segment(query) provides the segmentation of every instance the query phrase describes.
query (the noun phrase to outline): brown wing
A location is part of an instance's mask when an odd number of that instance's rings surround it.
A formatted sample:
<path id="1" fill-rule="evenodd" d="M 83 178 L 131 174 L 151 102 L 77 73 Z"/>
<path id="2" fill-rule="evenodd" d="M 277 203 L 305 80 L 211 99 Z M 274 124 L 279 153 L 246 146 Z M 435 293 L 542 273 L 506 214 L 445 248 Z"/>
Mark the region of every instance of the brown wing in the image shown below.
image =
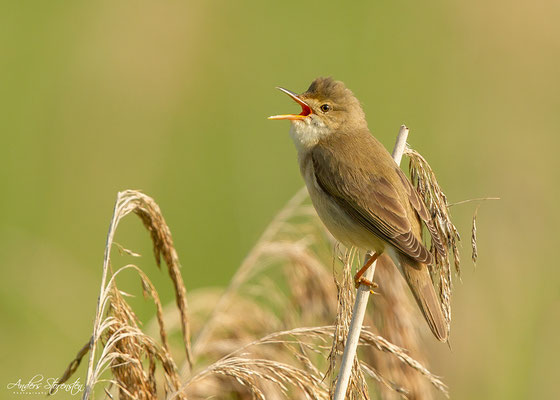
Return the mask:
<path id="1" fill-rule="evenodd" d="M 397 172 L 405 189 L 411 204 L 414 209 L 425 224 L 429 231 L 432 239 L 432 242 L 436 248 L 438 253 L 444 256 L 448 253 L 447 252 L 438 232 L 433 223 L 428 213 L 428 211 L 424 203 L 412 185 L 412 184 L 400 168 L 396 167 Z"/>
<path id="2" fill-rule="evenodd" d="M 382 172 L 369 159 L 362 162 L 348 163 L 340 155 L 335 156 L 329 151 L 318 145 L 312 152 L 312 158 L 316 180 L 320 187 L 328 194 L 352 217 L 359 223 L 378 237 L 390 244 L 412 259 L 422 263 L 431 263 L 432 259 L 431 255 L 419 239 L 413 233 L 407 210 L 401 202 L 409 200 L 404 195 L 404 190 L 399 191 L 395 186 L 401 184 L 394 170 L 395 164 L 385 163 L 391 167 Z M 360 154 L 372 154 L 366 149 L 361 149 Z M 383 146 L 377 142 L 370 142 L 366 144 Z M 393 178 L 394 183 L 390 182 L 385 176 Z M 385 152 L 381 156 L 391 157 Z M 351 153 L 345 157 L 354 157 Z M 381 163 L 379 168 L 383 168 L 383 163 Z"/>

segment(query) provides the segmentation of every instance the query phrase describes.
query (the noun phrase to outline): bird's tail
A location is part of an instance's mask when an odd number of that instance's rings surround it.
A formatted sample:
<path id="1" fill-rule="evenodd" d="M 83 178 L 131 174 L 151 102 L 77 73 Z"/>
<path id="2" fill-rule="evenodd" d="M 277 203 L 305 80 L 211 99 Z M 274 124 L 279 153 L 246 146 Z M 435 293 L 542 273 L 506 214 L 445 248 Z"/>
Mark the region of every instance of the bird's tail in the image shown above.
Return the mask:
<path id="1" fill-rule="evenodd" d="M 398 253 L 397 257 L 400 264 L 400 269 L 406 280 L 430 328 L 437 339 L 445 343 L 448 338 L 448 333 L 447 324 L 443 315 L 441 304 L 435 291 L 427 266 L 411 259 L 404 255 Z"/>

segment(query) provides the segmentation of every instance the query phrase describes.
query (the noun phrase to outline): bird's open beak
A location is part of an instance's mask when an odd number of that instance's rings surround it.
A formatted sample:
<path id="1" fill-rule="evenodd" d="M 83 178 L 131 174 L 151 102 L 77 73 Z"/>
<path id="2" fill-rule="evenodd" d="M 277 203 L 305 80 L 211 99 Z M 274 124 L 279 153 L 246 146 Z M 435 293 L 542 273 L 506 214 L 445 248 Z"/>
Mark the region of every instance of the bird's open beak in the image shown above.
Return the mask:
<path id="1" fill-rule="evenodd" d="M 276 115 L 268 117 L 268 119 L 275 120 L 302 120 L 312 113 L 312 111 L 310 107 L 294 93 L 286 89 L 279 87 L 276 88 L 289 96 L 302 107 L 302 112 L 299 114 L 294 114 Z"/>

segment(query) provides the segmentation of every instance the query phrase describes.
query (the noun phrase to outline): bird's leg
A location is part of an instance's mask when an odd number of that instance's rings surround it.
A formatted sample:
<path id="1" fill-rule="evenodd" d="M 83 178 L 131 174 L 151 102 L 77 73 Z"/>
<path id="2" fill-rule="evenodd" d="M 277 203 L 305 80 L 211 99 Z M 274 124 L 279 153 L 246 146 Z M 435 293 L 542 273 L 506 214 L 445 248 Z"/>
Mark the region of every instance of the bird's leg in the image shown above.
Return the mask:
<path id="1" fill-rule="evenodd" d="M 379 286 L 376 283 L 369 280 L 363 277 L 363 275 L 372 264 L 376 261 L 379 256 L 379 254 L 378 253 L 374 253 L 367 261 L 362 268 L 358 271 L 354 277 L 354 281 L 356 286 L 356 288 L 361 284 L 363 284 L 372 288 L 375 288 Z M 372 289 L 371 291 L 373 293 L 374 293 Z"/>

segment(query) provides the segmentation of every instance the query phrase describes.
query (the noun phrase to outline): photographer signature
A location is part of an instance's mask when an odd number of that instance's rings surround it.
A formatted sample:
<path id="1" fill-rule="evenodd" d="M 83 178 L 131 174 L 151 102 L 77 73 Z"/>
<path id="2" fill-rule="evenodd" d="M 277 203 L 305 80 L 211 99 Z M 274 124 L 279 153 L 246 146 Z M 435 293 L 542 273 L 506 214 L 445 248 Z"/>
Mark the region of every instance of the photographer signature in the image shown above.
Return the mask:
<path id="1" fill-rule="evenodd" d="M 84 385 L 80 382 L 80 378 L 78 378 L 72 383 L 64 383 L 58 384 L 59 378 L 46 378 L 41 374 L 37 374 L 26 382 L 25 382 L 20 378 L 15 382 L 7 383 L 7 389 L 19 394 L 23 393 L 46 394 L 54 394 L 59 391 L 63 391 L 73 395 L 80 393 L 84 390 Z"/>

